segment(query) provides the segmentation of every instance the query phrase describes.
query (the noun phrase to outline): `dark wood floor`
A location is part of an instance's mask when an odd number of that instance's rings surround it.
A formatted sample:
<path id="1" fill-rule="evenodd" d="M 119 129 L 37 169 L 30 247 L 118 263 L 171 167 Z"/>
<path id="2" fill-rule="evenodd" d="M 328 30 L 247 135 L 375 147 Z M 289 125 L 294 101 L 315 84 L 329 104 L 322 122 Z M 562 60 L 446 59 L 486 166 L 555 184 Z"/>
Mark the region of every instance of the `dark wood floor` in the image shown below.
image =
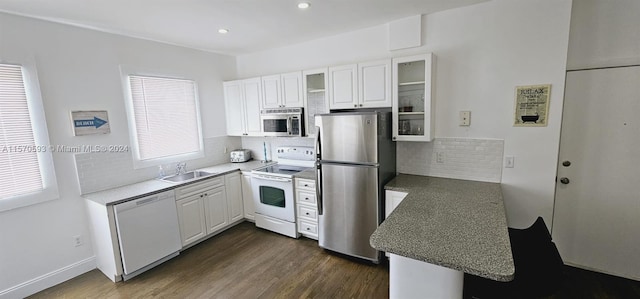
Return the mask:
<path id="1" fill-rule="evenodd" d="M 113 283 L 97 269 L 36 294 L 29 298 L 249 298 L 388 298 L 389 274 L 387 264 L 376 265 L 357 261 L 326 252 L 318 247 L 316 241 L 304 238 L 296 240 L 257 228 L 251 223 L 243 223 L 183 252 L 177 257 L 126 282 Z M 620 299 L 640 298 L 640 282 L 620 278 L 566 266 L 566 279 L 561 290 L 546 299 L 562 299 L 566 298 L 587 299 L 591 298 Z"/>
<path id="2" fill-rule="evenodd" d="M 36 294 L 31 298 L 146 298 L 150 297 L 173 298 L 388 298 L 388 266 L 362 262 L 358 262 L 333 254 L 329 254 L 318 247 L 317 241 L 305 238 L 293 239 L 271 232 L 256 228 L 252 223 L 245 222 L 183 252 L 178 256 L 126 282 L 113 283 L 100 272 L 95 270 Z"/>

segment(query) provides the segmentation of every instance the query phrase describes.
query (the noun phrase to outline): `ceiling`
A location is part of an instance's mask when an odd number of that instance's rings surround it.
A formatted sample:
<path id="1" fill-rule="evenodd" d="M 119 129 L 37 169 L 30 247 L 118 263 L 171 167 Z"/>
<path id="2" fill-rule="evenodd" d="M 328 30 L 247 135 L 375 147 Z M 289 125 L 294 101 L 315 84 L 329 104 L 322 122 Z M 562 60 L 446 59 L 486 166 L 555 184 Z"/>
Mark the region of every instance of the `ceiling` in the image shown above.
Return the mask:
<path id="1" fill-rule="evenodd" d="M 43 19 L 87 28 L 225 54 L 238 55 L 301 42 L 382 24 L 405 17 L 435 12 L 484 2 L 489 0 L 0 0 L 0 11 L 8 13 Z M 309 1 L 311 7 L 304 10 L 297 8 L 297 2 Z M 227 34 L 217 33 L 221 27 L 230 30 Z"/>

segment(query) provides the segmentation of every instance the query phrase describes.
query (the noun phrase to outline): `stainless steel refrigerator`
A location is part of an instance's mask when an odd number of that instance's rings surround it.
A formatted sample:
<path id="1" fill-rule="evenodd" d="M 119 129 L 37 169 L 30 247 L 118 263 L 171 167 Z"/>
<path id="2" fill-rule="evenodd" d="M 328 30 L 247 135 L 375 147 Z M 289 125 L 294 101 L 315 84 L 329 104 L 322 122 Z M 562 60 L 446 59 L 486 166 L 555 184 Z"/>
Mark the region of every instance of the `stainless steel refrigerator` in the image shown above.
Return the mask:
<path id="1" fill-rule="evenodd" d="M 348 112 L 316 115 L 315 120 L 316 127 L 317 183 L 317 197 L 319 220 L 319 244 L 322 248 L 379 263 L 381 253 L 370 246 L 369 238 L 381 222 L 384 214 L 383 193 L 384 185 L 395 176 L 396 154 L 395 144 L 391 139 L 391 114 L 389 110 L 384 111 Z"/>

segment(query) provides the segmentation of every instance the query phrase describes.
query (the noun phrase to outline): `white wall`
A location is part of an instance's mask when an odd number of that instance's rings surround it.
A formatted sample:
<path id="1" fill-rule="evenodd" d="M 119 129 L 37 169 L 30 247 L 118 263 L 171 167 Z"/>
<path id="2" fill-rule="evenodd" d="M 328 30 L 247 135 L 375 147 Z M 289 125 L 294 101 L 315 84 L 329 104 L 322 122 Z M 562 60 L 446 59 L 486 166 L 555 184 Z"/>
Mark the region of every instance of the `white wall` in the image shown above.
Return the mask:
<path id="1" fill-rule="evenodd" d="M 603 1 L 599 0 L 580 0 L 573 3 L 567 69 L 571 70 L 600 67 L 610 67 L 640 64 L 640 19 L 638 16 L 640 12 L 640 1 L 632 0 Z"/>
<path id="2" fill-rule="evenodd" d="M 393 52 L 388 51 L 387 25 L 384 25 L 290 46 L 237 57 L 238 74 L 241 78 L 309 68 L 362 61 L 384 57 L 402 56 L 422 52 L 432 52 L 437 56 L 436 87 L 436 137 L 496 138 L 505 140 L 504 155 L 515 155 L 515 168 L 503 170 L 502 181 L 509 223 L 512 227 L 527 227 L 541 214 L 550 225 L 552 214 L 566 63 L 571 5 L 571 0 L 496 0 L 485 3 L 423 16 L 423 47 Z M 524 128 L 512 126 L 515 85 L 552 84 L 548 127 Z M 457 126 L 459 110 L 472 110 L 472 125 L 467 128 Z"/>
<path id="3" fill-rule="evenodd" d="M 119 68 L 120 64 L 174 71 L 190 77 L 198 82 L 204 137 L 226 136 L 223 102 L 222 81 L 236 77 L 236 58 L 147 41 L 119 36 L 0 13 L 0 60 L 4 62 L 18 62 L 24 59 L 30 59 L 36 63 L 51 143 L 55 145 L 92 145 L 129 144 L 129 138 Z M 82 199 L 79 194 L 73 155 L 69 153 L 54 153 L 54 161 L 61 199 L 0 213 L 0 296 L 20 297 L 27 291 L 54 282 L 59 277 L 73 274 L 74 268 L 83 269 L 94 267 L 89 228 Z M 69 114 L 70 110 L 108 110 L 111 129 L 111 134 L 76 137 L 72 135 Z M 76 235 L 83 235 L 85 245 L 74 248 L 72 238 Z"/>

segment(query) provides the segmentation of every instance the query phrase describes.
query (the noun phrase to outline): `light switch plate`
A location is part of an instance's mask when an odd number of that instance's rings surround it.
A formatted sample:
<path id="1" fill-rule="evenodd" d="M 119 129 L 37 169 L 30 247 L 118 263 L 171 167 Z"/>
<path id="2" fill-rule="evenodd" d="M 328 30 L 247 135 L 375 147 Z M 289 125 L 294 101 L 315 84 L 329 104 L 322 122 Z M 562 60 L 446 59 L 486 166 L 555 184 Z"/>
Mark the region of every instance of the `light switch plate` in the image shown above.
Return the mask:
<path id="1" fill-rule="evenodd" d="M 471 111 L 460 111 L 459 124 L 461 126 L 470 126 L 470 117 Z"/>

